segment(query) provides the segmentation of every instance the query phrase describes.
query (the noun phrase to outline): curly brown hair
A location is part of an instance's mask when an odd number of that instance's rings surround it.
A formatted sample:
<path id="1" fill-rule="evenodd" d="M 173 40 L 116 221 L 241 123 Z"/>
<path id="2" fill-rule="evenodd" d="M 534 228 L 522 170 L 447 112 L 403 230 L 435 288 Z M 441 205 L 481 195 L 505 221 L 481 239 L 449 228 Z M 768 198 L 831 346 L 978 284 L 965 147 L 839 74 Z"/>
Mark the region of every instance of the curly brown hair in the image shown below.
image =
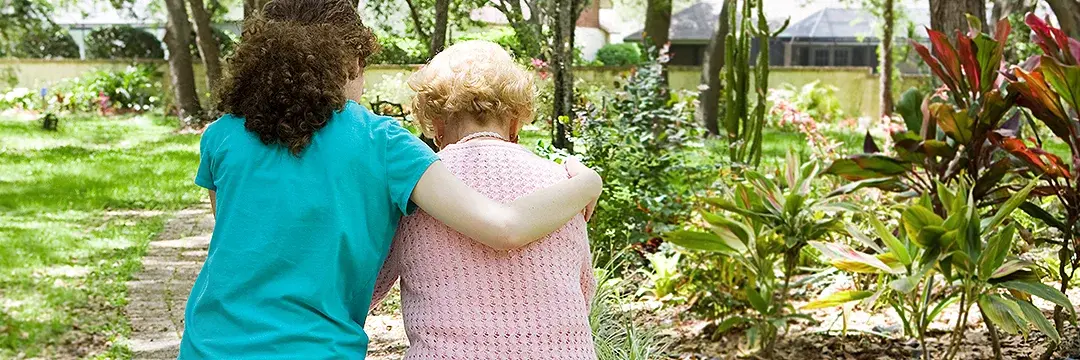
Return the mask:
<path id="1" fill-rule="evenodd" d="M 268 145 L 278 144 L 286 147 L 296 157 L 310 144 L 313 134 L 326 125 L 335 111 L 342 110 L 346 102 L 345 85 L 360 75 L 366 59 L 379 50 L 377 39 L 371 30 L 363 24 L 355 8 L 349 0 L 276 0 L 267 4 L 262 12 L 245 23 L 242 40 L 233 57 L 229 61 L 227 74 L 219 90 L 218 111 L 244 117 L 246 129 L 258 135 L 261 141 Z"/>

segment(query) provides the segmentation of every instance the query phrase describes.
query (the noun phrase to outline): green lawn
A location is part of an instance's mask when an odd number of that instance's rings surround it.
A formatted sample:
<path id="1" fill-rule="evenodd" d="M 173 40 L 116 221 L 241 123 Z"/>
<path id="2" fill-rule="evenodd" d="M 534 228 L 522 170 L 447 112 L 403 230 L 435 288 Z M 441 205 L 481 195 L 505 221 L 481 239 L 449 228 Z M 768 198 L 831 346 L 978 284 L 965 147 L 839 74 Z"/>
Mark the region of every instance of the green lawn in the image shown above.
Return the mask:
<path id="1" fill-rule="evenodd" d="M 125 281 L 137 270 L 148 241 L 162 228 L 164 215 L 160 210 L 183 209 L 199 202 L 203 194 L 190 182 L 198 161 L 198 135 L 175 135 L 176 124 L 156 116 L 129 116 L 108 118 L 84 116 L 62 118 L 59 132 L 43 131 L 35 119 L 0 118 L 0 303 L 0 357 L 129 357 L 123 340 L 130 330 L 122 312 L 126 299 Z"/>

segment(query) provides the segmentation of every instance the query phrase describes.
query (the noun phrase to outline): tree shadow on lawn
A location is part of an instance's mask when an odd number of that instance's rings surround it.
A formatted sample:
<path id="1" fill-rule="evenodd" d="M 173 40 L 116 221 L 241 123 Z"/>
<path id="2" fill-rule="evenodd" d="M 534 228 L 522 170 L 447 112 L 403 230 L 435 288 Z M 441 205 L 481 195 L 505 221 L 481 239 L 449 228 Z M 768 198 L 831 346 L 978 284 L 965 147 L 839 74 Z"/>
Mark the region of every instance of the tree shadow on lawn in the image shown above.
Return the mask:
<path id="1" fill-rule="evenodd" d="M 105 354 L 109 358 L 130 357 L 130 353 L 121 340 L 131 332 L 123 314 L 127 290 L 125 282 L 140 266 L 139 259 L 145 251 L 151 235 L 159 231 L 163 224 L 161 217 L 142 219 L 133 224 L 131 218 L 115 217 L 107 221 L 89 222 L 82 227 L 93 229 L 86 237 L 51 239 L 60 246 L 37 246 L 30 241 L 4 242 L 2 251 L 36 255 L 35 259 L 21 264 L 7 264 L 0 275 L 0 324 L 0 358 L 16 357 L 20 354 L 30 357 L 65 359 Z M 130 239 L 126 246 L 102 246 L 94 239 Z M 47 237 L 49 234 L 34 234 L 32 230 L 21 229 L 22 233 L 14 235 L 27 239 Z M 4 226 L 0 231 L 8 235 L 12 226 Z M 11 247 L 23 247 L 12 252 Z"/>

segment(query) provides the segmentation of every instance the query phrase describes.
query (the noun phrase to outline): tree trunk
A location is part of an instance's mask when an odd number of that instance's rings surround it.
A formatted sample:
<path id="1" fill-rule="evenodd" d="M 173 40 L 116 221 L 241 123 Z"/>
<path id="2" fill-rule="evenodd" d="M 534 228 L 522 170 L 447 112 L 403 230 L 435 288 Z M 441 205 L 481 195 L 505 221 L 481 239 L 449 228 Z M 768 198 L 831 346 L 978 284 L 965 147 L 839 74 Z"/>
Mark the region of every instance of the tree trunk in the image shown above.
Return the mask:
<path id="1" fill-rule="evenodd" d="M 706 51 L 701 78 L 702 89 L 699 94 L 699 105 L 696 112 L 697 121 L 704 125 L 708 132 L 709 137 L 719 135 L 718 123 L 720 93 L 722 85 L 720 73 L 724 65 L 725 40 L 729 30 L 728 16 L 730 1 L 724 1 L 721 10 L 717 27 L 712 36 Z"/>
<path id="2" fill-rule="evenodd" d="M 435 0 L 435 27 L 433 32 L 430 37 L 429 52 L 429 56 L 433 57 L 444 49 L 446 44 L 447 32 L 448 15 L 450 0 Z"/>
<path id="3" fill-rule="evenodd" d="M 1070 37 L 1080 39 L 1080 0 L 1047 0 L 1047 2 L 1056 16 L 1061 29 Z"/>
<path id="4" fill-rule="evenodd" d="M 168 59 L 172 86 L 174 97 L 174 101 L 178 109 L 178 116 L 186 123 L 201 122 L 201 112 L 196 91 L 189 41 L 189 35 L 192 31 L 188 19 L 186 8 L 183 0 L 165 0 L 168 17 L 165 40 L 169 53 Z"/>
<path id="5" fill-rule="evenodd" d="M 668 43 L 672 13 L 672 0 L 648 0 L 644 30 L 644 35 L 647 45 L 652 45 L 658 48 Z"/>
<path id="6" fill-rule="evenodd" d="M 929 0 L 931 16 L 931 28 L 944 33 L 951 38 L 957 29 L 965 33 L 968 29 L 967 20 L 965 15 L 969 14 L 977 18 L 984 24 L 986 15 L 985 0 Z"/>
<path id="7" fill-rule="evenodd" d="M 881 67 L 879 71 L 880 75 L 880 117 L 882 118 L 893 115 L 894 110 L 894 102 L 892 93 L 894 64 L 893 57 L 893 38 L 895 22 L 894 9 L 894 0 L 884 0 L 882 4 L 883 8 L 882 14 L 883 26 L 882 37 L 880 45 Z"/>
<path id="8" fill-rule="evenodd" d="M 203 0 L 190 0 L 193 23 L 196 34 L 197 45 L 205 68 L 207 91 L 213 92 L 218 82 L 221 78 L 221 62 L 218 42 L 214 37 L 209 14 L 204 6 Z"/>
<path id="9" fill-rule="evenodd" d="M 515 32 L 515 36 L 527 54 L 515 54 L 519 56 L 527 56 L 531 58 L 545 58 L 545 43 L 546 39 L 543 35 L 543 28 L 547 20 L 542 11 L 554 11 L 554 0 L 549 0 L 542 8 L 536 3 L 540 0 L 497 0 L 490 3 L 504 15 Z M 524 16 L 526 7 L 529 14 L 528 20 Z"/>
<path id="10" fill-rule="evenodd" d="M 582 0 L 553 0 L 551 4 L 554 8 L 551 15 L 553 38 L 551 64 L 554 80 L 554 94 L 552 119 L 555 129 L 555 135 L 553 141 L 555 147 L 573 153 L 573 144 L 570 136 L 573 117 L 573 101 L 574 95 L 572 69 L 573 43 L 573 33 L 576 20 L 574 3 Z"/>
<path id="11" fill-rule="evenodd" d="M 414 30 L 422 43 L 428 43 L 431 41 L 430 34 L 425 31 L 425 26 L 420 13 L 419 10 L 413 0 L 404 0 L 409 8 L 409 14 L 414 26 Z M 431 54 L 428 56 L 432 56 L 435 54 Z"/>

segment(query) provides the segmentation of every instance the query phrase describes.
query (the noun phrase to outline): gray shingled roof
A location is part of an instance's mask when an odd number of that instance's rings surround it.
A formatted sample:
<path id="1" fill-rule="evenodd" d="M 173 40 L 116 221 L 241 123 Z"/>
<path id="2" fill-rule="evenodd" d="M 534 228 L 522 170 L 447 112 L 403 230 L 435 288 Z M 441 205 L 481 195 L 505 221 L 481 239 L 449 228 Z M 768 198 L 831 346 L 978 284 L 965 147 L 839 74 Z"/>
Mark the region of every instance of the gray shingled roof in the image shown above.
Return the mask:
<path id="1" fill-rule="evenodd" d="M 863 9 L 828 8 L 819 11 L 792 25 L 777 37 L 785 39 L 847 40 L 868 39 L 876 39 L 875 32 L 879 20 L 868 11 Z M 929 24 L 928 10 L 924 9 L 913 9 L 904 13 L 915 25 L 919 29 Z M 903 34 L 906 30 L 906 25 L 899 25 L 896 34 Z M 916 33 L 921 33 L 917 29 Z"/>
<path id="2" fill-rule="evenodd" d="M 807 39 L 834 41 L 842 40 L 851 41 L 862 39 L 874 40 L 876 22 L 879 21 L 869 11 L 861 9 L 827 8 L 816 12 L 797 22 L 791 24 L 778 38 L 789 39 Z M 673 15 L 670 33 L 670 40 L 677 43 L 697 43 L 708 42 L 717 23 L 720 7 L 706 2 L 700 2 Z M 929 13 L 927 9 L 910 9 L 904 14 L 916 24 L 917 33 L 924 34 L 921 27 L 929 25 Z M 641 41 L 643 29 L 625 37 L 624 41 L 635 42 Z M 782 24 L 783 20 L 770 20 L 771 27 L 776 30 Z M 905 34 L 907 25 L 900 25 L 896 30 L 896 34 Z"/>

